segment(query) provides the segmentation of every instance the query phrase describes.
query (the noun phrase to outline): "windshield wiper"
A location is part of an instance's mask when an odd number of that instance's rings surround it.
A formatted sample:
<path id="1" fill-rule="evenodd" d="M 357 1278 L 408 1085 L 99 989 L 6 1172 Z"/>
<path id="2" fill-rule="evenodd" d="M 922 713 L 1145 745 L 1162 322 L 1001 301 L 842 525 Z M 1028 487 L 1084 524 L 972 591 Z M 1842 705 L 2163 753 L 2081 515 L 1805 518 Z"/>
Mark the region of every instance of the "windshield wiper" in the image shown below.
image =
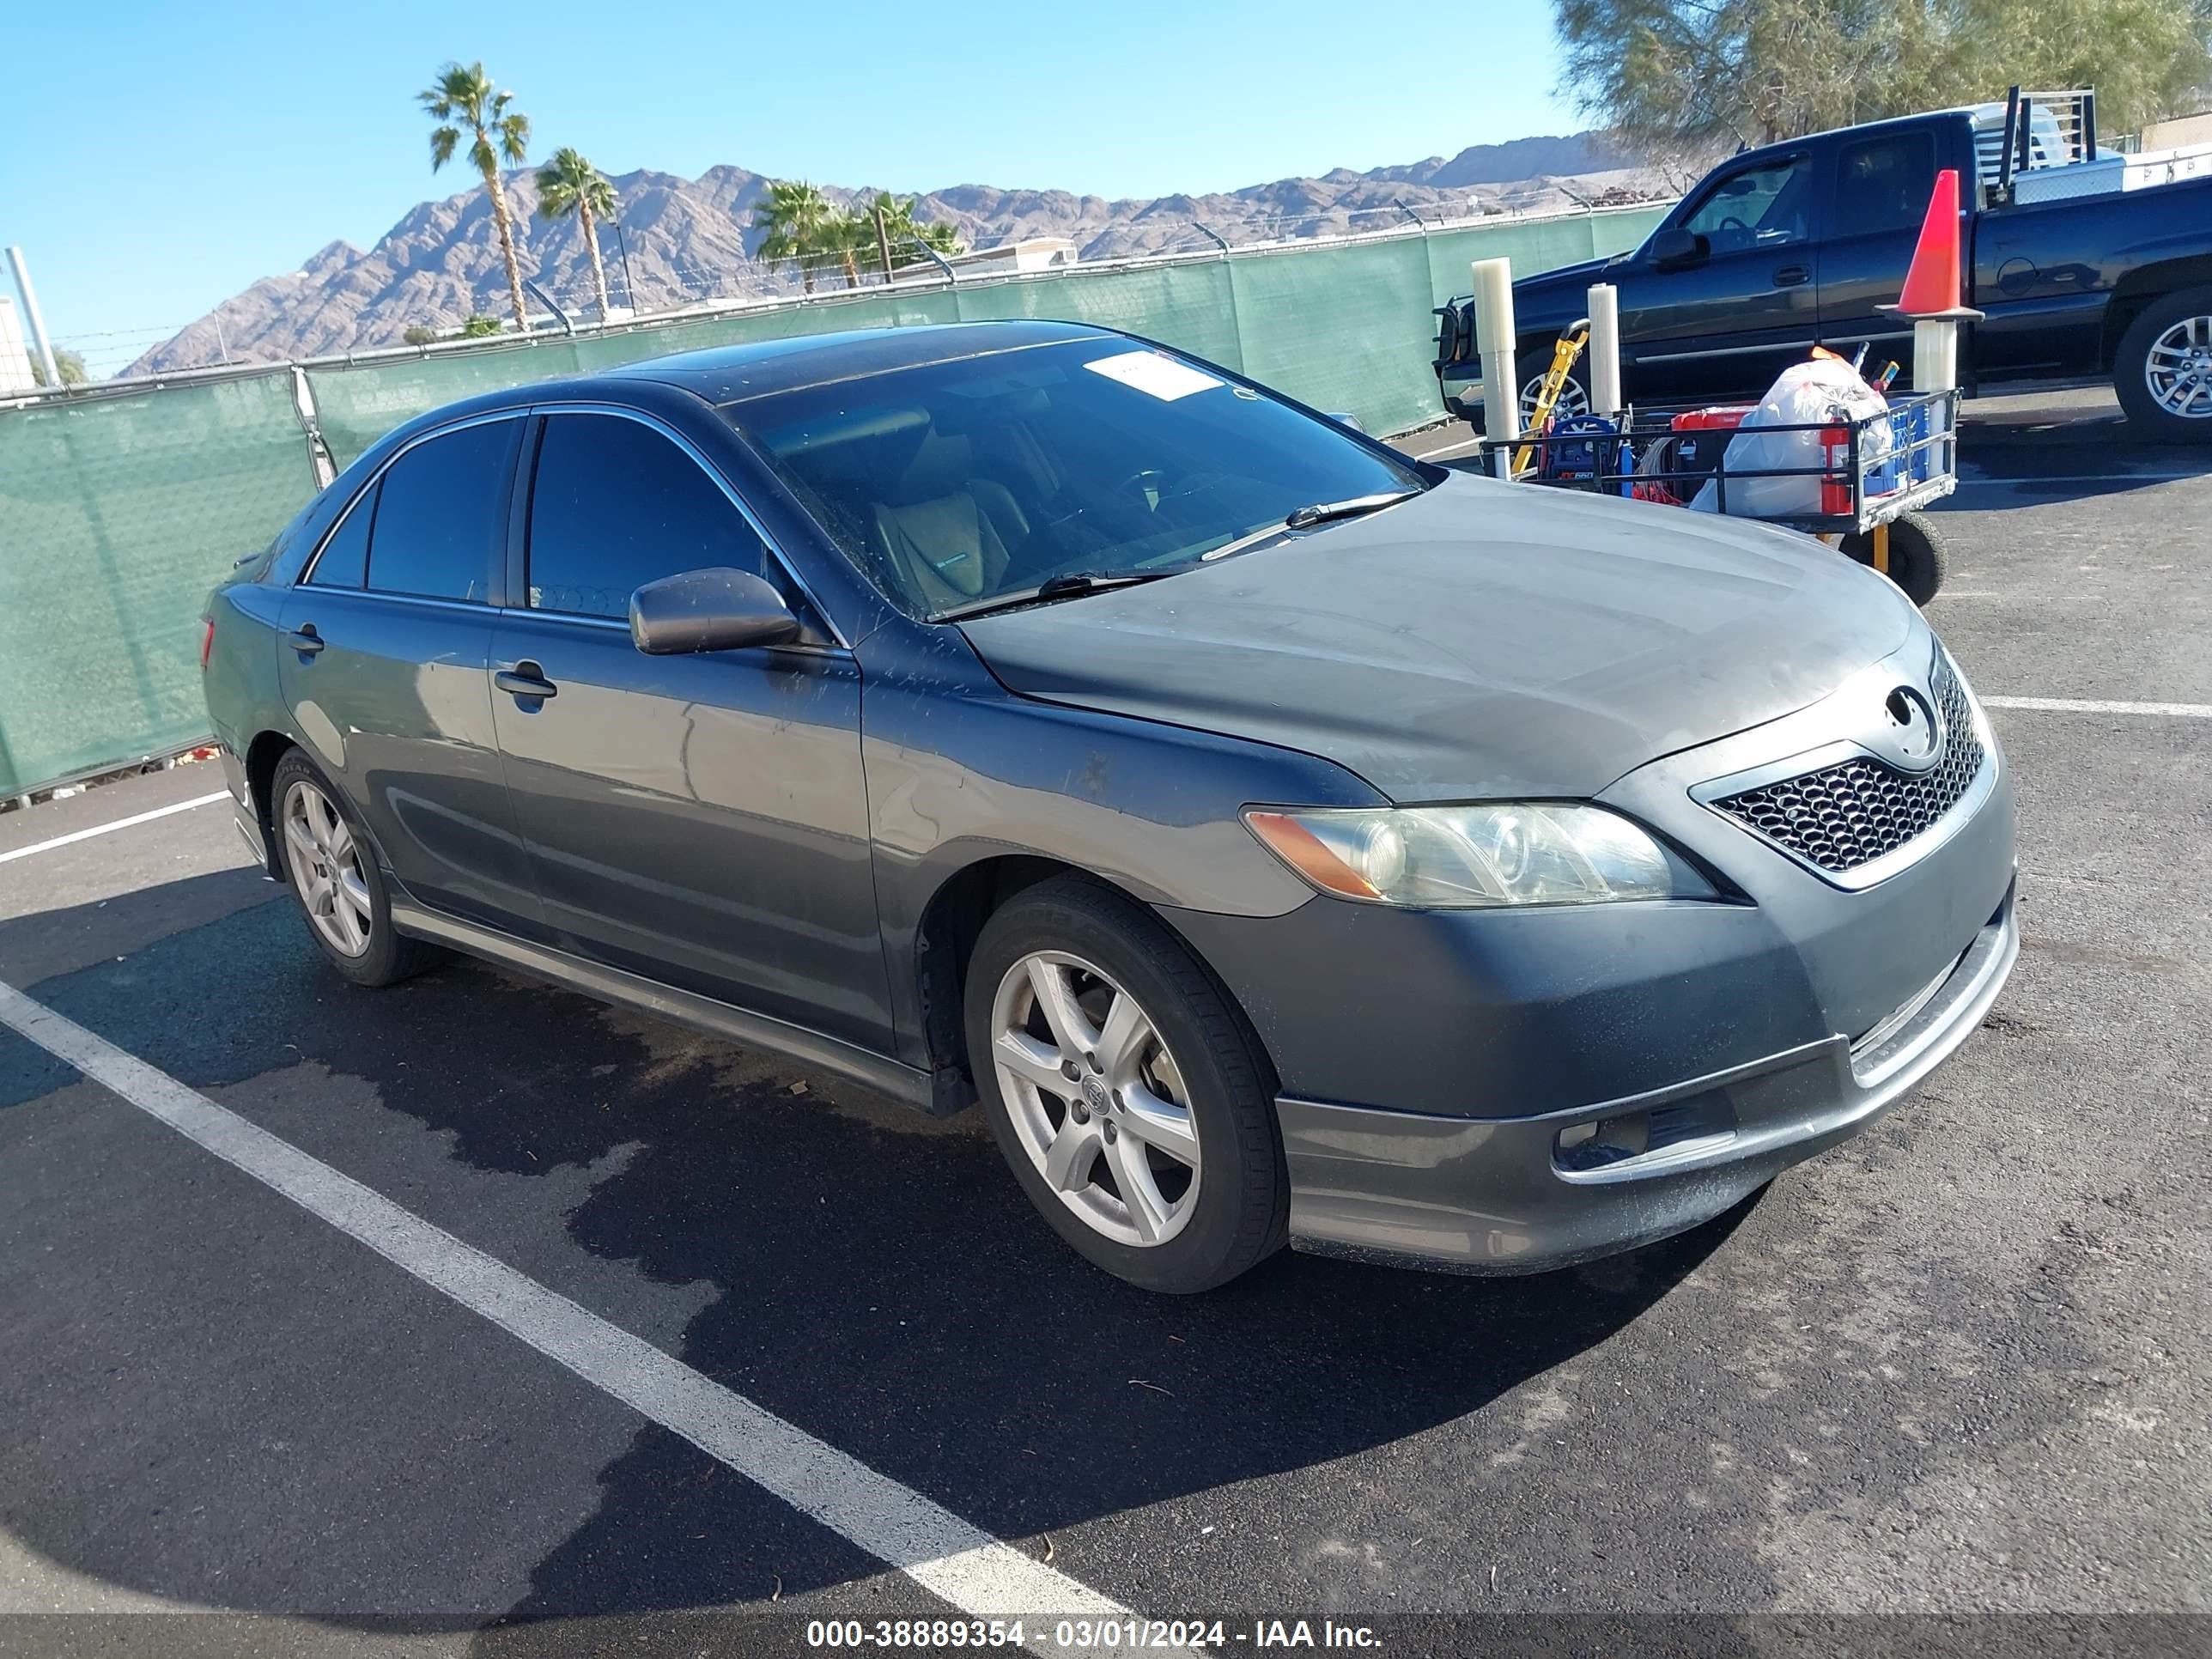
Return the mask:
<path id="1" fill-rule="evenodd" d="M 1300 507 L 1286 515 L 1282 523 L 1286 529 L 1297 530 L 1334 520 L 1363 515 L 1424 493 L 1419 489 L 1375 493 L 1332 502 Z"/>
<path id="2" fill-rule="evenodd" d="M 1376 511 L 1425 492 L 1416 489 L 1400 491 L 1382 492 L 1329 503 L 1314 504 L 1297 508 L 1280 520 L 1267 524 L 1200 555 L 1201 562 L 1211 562 L 1237 554 L 1260 543 L 1291 532 Z"/>
<path id="3" fill-rule="evenodd" d="M 1079 572 L 1056 574 L 1034 587 L 957 606 L 935 613 L 938 621 L 955 620 L 1154 580 L 1177 574 L 1187 566 L 1154 570 L 1112 574 Z"/>

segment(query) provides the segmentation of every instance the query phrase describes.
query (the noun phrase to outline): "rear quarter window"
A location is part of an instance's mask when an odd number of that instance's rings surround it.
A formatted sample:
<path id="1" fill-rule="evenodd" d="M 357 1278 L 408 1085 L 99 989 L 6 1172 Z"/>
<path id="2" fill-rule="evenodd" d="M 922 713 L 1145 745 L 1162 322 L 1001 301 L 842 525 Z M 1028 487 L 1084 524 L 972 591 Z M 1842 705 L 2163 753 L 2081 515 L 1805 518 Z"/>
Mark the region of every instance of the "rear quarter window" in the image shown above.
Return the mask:
<path id="1" fill-rule="evenodd" d="M 380 484 L 373 484 L 356 501 L 325 544 L 307 578 L 313 585 L 357 589 L 365 586 L 371 530 Z"/>

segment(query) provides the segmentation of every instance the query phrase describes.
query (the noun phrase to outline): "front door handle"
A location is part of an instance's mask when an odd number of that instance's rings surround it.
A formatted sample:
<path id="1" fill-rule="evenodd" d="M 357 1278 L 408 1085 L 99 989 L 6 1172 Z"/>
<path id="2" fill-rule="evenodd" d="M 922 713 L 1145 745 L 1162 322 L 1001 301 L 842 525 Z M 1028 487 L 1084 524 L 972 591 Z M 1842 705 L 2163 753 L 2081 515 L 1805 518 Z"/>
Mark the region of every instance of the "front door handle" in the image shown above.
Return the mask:
<path id="1" fill-rule="evenodd" d="M 493 674 L 493 682 L 495 687 L 520 699 L 546 699 L 557 695 L 557 687 L 544 677 L 538 664 L 527 660 L 518 663 L 513 670 L 500 670 Z"/>
<path id="2" fill-rule="evenodd" d="M 1774 283 L 1778 287 L 1784 287 L 1800 285 L 1809 280 L 1810 273 L 1809 268 L 1802 264 L 1794 264 L 1781 268 L 1774 273 Z"/>
<path id="3" fill-rule="evenodd" d="M 289 631 L 288 637 L 290 647 L 304 657 L 311 657 L 325 648 L 326 642 L 321 639 L 312 623 L 302 624 L 299 629 Z"/>

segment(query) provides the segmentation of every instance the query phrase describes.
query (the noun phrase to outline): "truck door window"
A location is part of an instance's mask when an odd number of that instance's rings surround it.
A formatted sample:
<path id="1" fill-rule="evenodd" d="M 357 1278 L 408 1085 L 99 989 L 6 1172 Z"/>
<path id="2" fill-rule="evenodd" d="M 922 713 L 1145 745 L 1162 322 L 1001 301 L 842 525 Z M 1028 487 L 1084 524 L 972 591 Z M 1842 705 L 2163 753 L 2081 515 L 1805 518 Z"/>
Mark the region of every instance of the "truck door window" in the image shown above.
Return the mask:
<path id="1" fill-rule="evenodd" d="M 1933 191 L 1936 170 L 1934 136 L 1924 130 L 1848 143 L 1839 151 L 1832 238 L 1858 236 L 1917 228 L 1923 219 Z"/>
<path id="2" fill-rule="evenodd" d="M 1714 254 L 1774 247 L 1809 240 L 1812 234 L 1812 173 L 1809 158 L 1799 156 L 1742 169 L 1720 179 L 1681 227 L 1706 239 Z"/>

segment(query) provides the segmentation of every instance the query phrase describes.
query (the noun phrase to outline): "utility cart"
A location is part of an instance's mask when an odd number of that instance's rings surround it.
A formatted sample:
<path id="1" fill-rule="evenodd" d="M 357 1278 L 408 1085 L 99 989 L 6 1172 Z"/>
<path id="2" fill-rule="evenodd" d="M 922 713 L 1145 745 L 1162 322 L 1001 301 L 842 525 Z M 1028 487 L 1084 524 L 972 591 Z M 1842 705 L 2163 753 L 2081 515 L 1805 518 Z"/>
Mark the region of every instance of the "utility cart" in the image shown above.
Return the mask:
<path id="1" fill-rule="evenodd" d="M 1622 496 L 1774 523 L 1809 533 L 1887 575 L 1918 605 L 1936 593 L 1945 574 L 1942 539 L 1923 508 L 1956 489 L 1957 390 L 1889 398 L 1885 410 L 1854 418 L 1843 414 L 1801 424 L 1746 423 L 1758 406 L 1743 404 L 1676 410 L 1630 409 L 1615 415 L 1579 415 L 1552 422 L 1547 429 L 1511 440 L 1486 440 L 1481 447 L 1490 471 L 1520 482 Z"/>

